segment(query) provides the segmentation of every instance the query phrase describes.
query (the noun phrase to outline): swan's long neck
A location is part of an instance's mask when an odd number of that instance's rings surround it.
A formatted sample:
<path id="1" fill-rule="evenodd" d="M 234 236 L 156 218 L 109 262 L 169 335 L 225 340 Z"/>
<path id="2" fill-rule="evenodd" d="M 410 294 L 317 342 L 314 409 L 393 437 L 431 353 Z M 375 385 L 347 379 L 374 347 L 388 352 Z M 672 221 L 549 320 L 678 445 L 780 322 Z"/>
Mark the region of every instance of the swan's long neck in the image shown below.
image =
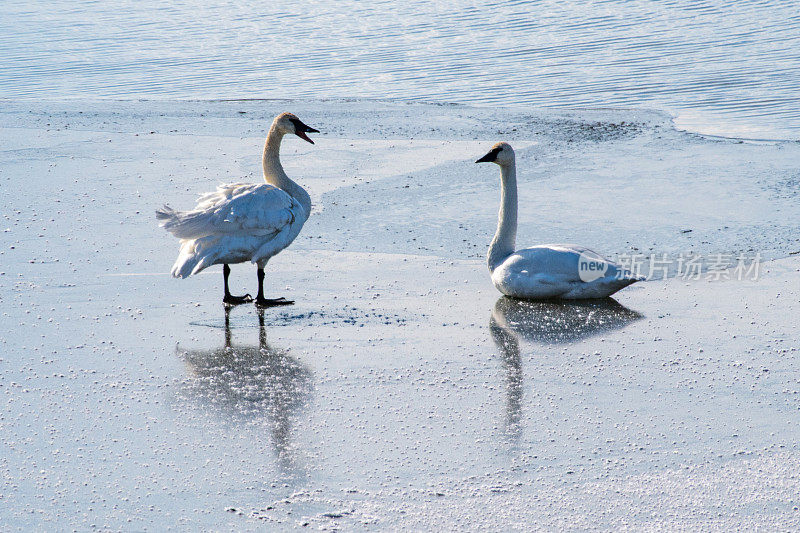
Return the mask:
<path id="1" fill-rule="evenodd" d="M 300 186 L 295 182 L 289 178 L 283 169 L 279 159 L 280 146 L 284 133 L 273 124 L 268 134 L 264 148 L 262 164 L 263 168 L 264 178 L 266 182 L 281 189 L 298 201 L 305 210 L 307 215 L 310 215 L 311 203 L 311 199 L 308 193 Z"/>
<path id="2" fill-rule="evenodd" d="M 517 227 L 517 214 L 518 206 L 515 161 L 510 164 L 501 166 L 501 204 L 498 217 L 498 225 L 497 230 L 489 248 L 487 261 L 491 272 L 515 251 L 515 246 Z"/>

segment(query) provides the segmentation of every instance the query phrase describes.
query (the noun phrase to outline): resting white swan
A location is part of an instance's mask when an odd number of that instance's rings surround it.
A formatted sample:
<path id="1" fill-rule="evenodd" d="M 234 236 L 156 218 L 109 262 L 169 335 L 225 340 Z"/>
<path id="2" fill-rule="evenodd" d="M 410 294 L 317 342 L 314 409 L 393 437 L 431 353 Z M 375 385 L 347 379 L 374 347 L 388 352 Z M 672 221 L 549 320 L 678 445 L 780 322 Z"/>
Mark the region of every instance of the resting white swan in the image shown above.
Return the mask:
<path id="1" fill-rule="evenodd" d="M 269 131 L 263 153 L 263 171 L 266 184 L 239 183 L 220 185 L 216 191 L 200 196 L 196 209 L 189 211 L 176 211 L 166 206 L 155 212 L 163 227 L 181 240 L 180 253 L 172 269 L 172 276 L 183 278 L 216 264 L 223 264 L 224 288 L 224 303 L 232 305 L 254 301 L 250 295 L 232 296 L 228 288 L 229 264 L 250 261 L 257 265 L 258 293 L 255 302 L 260 307 L 293 304 L 284 298 L 266 299 L 263 292 L 264 269 L 269 259 L 290 245 L 297 236 L 310 213 L 311 201 L 309 194 L 285 174 L 279 159 L 280 142 L 285 134 L 294 134 L 312 144 L 314 142 L 305 134 L 319 131 L 306 125 L 291 113 L 282 113 L 275 118 Z"/>
<path id="2" fill-rule="evenodd" d="M 500 292 L 508 296 L 526 299 L 569 299 L 604 298 L 640 279 L 618 265 L 603 258 L 591 250 L 573 245 L 542 245 L 515 251 L 518 210 L 515 155 L 511 146 L 503 142 L 495 144 L 489 153 L 475 162 L 494 162 L 501 167 L 501 203 L 497 230 L 488 252 L 488 265 L 493 283 Z"/>

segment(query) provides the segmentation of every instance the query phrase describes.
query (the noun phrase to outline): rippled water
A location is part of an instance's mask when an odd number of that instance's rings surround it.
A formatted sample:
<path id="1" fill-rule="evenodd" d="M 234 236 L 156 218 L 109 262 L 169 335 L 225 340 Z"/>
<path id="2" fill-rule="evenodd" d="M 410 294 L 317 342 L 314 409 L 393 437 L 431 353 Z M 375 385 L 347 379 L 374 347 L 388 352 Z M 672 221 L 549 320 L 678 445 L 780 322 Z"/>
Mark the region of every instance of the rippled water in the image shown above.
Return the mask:
<path id="1" fill-rule="evenodd" d="M 657 108 L 675 113 L 680 126 L 710 133 L 759 137 L 800 138 L 800 9 L 795 1 L 713 1 L 681 0 L 654 2 L 647 0 L 497 2 L 357 1 L 184 2 L 70 0 L 52 2 L 5 0 L 0 4 L 0 98 L 102 97 L 107 98 L 290 98 L 366 97 L 459 102 L 483 105 Z"/>

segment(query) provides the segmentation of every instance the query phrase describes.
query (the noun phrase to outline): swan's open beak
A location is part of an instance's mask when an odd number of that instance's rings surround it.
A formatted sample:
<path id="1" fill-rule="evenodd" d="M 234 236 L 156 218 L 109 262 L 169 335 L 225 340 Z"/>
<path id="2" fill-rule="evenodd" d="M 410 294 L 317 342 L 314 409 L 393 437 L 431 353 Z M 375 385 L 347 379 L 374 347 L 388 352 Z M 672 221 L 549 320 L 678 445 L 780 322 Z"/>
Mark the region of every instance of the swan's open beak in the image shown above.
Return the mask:
<path id="1" fill-rule="evenodd" d="M 306 133 L 319 133 L 319 131 L 304 124 L 300 123 L 295 125 L 295 134 L 302 139 L 314 145 L 314 141 L 307 136 Z"/>
<path id="2" fill-rule="evenodd" d="M 494 148 L 489 152 L 485 155 L 476 161 L 474 162 L 476 163 L 491 162 L 495 162 L 500 149 Z"/>

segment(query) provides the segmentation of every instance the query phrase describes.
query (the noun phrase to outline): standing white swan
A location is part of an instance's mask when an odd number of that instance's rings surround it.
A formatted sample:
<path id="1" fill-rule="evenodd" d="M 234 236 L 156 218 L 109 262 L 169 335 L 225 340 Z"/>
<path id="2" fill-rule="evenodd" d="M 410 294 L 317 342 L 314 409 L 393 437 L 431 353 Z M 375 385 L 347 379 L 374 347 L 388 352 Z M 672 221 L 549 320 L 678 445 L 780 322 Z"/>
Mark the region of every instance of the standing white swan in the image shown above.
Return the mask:
<path id="1" fill-rule="evenodd" d="M 494 162 L 501 167 L 501 203 L 497 230 L 488 252 L 488 265 L 493 283 L 500 292 L 508 296 L 526 299 L 571 299 L 604 298 L 641 279 L 616 264 L 585 248 L 572 245 L 541 245 L 515 251 L 518 210 L 515 156 L 514 151 L 509 144 L 501 142 L 494 145 L 490 152 L 475 162 Z"/>
<path id="2" fill-rule="evenodd" d="M 279 159 L 280 142 L 285 134 L 294 134 L 310 143 L 315 144 L 306 134 L 319 132 L 306 125 L 292 113 L 282 113 L 275 118 L 269 131 L 263 153 L 263 168 L 265 184 L 239 183 L 220 185 L 215 192 L 202 194 L 194 211 L 175 211 L 166 205 L 155 213 L 163 228 L 182 240 L 179 255 L 172 269 L 172 276 L 183 278 L 216 264 L 223 264 L 224 288 L 224 303 L 234 305 L 254 301 L 250 295 L 232 296 L 228 288 L 229 264 L 250 261 L 257 265 L 258 293 L 254 303 L 261 307 L 293 304 L 284 298 L 266 299 L 263 292 L 264 269 L 269 259 L 290 245 L 297 236 L 310 213 L 311 201 L 309 194 L 285 174 Z"/>

